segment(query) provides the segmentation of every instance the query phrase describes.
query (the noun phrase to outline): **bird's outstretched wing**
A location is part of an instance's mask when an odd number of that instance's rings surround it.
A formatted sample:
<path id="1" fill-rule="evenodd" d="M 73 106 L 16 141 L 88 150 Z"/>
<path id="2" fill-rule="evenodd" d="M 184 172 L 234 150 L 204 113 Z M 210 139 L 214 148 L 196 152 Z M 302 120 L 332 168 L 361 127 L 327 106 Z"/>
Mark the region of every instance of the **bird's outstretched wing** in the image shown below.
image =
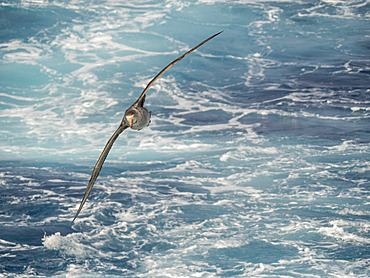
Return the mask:
<path id="1" fill-rule="evenodd" d="M 101 170 L 103 164 L 113 144 L 118 137 L 124 130 L 128 128 L 128 125 L 120 125 L 118 128 L 109 140 L 106 145 L 95 166 L 88 184 L 84 195 L 78 210 L 72 222 L 74 222 L 77 217 L 79 214 L 89 195 L 94 184 Z"/>
<path id="2" fill-rule="evenodd" d="M 143 99 L 147 91 L 160 76 L 182 59 L 189 54 L 208 41 L 212 39 L 218 35 L 224 31 L 222 31 L 220 32 L 215 34 L 205 40 L 187 52 L 178 58 L 173 61 L 160 71 L 148 84 L 140 96 L 133 105 L 136 106 L 138 106 L 141 102 Z"/>

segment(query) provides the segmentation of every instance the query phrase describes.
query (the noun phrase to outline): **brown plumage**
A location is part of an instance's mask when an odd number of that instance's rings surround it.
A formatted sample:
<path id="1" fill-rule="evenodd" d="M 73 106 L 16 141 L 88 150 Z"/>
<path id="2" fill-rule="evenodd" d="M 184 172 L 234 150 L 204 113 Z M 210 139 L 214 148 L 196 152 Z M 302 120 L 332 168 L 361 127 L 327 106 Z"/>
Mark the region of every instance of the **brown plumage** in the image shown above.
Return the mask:
<path id="1" fill-rule="evenodd" d="M 149 125 L 150 121 L 151 113 L 144 107 L 145 95 L 148 90 L 159 77 L 170 68 L 186 56 L 192 52 L 205 43 L 218 35 L 224 31 L 222 31 L 208 38 L 181 56 L 173 61 L 160 71 L 148 84 L 134 104 L 127 109 L 118 129 L 114 133 L 107 143 L 94 168 L 86 190 L 78 210 L 72 222 L 74 222 L 81 210 L 86 201 L 97 178 L 99 174 L 103 164 L 107 156 L 115 141 L 122 132 L 129 127 L 135 130 L 140 130 L 145 127 Z"/>

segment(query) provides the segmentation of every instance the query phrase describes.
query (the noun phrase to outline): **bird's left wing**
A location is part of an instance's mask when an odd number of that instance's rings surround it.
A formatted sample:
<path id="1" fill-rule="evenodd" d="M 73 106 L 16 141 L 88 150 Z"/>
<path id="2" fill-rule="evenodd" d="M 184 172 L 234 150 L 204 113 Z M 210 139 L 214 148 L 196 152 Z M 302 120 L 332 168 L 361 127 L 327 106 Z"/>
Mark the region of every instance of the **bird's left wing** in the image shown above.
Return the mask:
<path id="1" fill-rule="evenodd" d="M 88 184 L 84 195 L 78 210 L 72 222 L 74 222 L 77 217 L 79 214 L 89 195 L 96 180 L 101 170 L 103 164 L 113 144 L 118 137 L 124 130 L 128 128 L 128 125 L 120 125 L 118 128 L 109 140 L 106 145 L 95 166 Z"/>
<path id="2" fill-rule="evenodd" d="M 186 56 L 192 52 L 205 43 L 212 39 L 218 35 L 224 31 L 222 31 L 213 35 L 197 45 L 187 52 L 178 58 L 173 61 L 164 68 L 151 80 L 143 91 L 139 98 L 138 97 L 137 101 L 132 105 L 137 106 L 143 103 L 144 102 L 142 102 L 146 92 L 161 75 L 174 65 L 181 60 Z"/>

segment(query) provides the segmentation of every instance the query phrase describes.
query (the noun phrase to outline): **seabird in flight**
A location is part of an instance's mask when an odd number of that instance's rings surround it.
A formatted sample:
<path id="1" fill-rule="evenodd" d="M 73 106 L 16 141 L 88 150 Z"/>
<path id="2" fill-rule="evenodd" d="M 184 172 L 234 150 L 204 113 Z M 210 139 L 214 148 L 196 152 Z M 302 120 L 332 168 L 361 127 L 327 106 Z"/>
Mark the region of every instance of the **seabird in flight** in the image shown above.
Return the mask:
<path id="1" fill-rule="evenodd" d="M 72 222 L 74 222 L 81 210 L 87 199 L 98 176 L 101 170 L 103 164 L 107 156 L 115 141 L 121 133 L 129 127 L 135 130 L 140 130 L 150 124 L 151 113 L 144 107 L 145 95 L 148 90 L 158 78 L 170 68 L 189 54 L 205 43 L 212 39 L 224 31 L 218 33 L 213 35 L 202 42 L 178 58 L 173 61 L 160 71 L 148 84 L 134 104 L 129 107 L 126 111 L 124 116 L 119 126 L 107 143 L 98 160 L 94 168 L 90 179 L 88 184 L 84 195 L 78 210 Z"/>

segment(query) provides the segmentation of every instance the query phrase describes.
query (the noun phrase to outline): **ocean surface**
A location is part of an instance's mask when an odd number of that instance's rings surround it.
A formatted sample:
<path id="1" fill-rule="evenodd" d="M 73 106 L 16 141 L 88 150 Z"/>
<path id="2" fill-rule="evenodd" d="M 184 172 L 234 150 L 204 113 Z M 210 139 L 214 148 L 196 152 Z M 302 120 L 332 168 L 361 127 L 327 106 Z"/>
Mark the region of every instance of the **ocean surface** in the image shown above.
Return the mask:
<path id="1" fill-rule="evenodd" d="M 1 0 L 0 8 L 0 277 L 339 277 L 370 277 L 370 2 L 365 0 L 238 0 L 165 1 L 143 0 L 124 1 L 116 0 Z M 114 144 L 88 200 L 76 221 L 71 223 L 80 203 L 94 166 L 107 141 L 119 125 L 125 111 L 138 97 L 148 82 L 167 64 L 208 37 L 223 30 L 224 32 L 188 56 L 163 75 L 148 92 L 145 105 L 153 113 L 150 126 L 140 131 L 125 130 Z"/>

